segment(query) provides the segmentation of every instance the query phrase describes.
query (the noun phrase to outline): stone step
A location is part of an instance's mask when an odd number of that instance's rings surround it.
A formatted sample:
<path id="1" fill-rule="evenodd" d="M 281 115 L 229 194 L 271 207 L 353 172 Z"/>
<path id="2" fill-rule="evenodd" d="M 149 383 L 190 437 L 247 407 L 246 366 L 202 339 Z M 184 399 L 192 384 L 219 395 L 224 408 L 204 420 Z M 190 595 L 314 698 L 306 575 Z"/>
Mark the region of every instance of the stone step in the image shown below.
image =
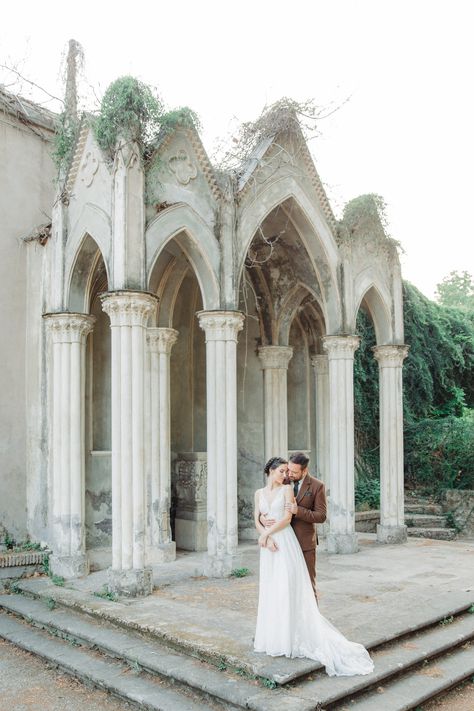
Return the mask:
<path id="1" fill-rule="evenodd" d="M 413 514 L 436 515 L 443 515 L 443 510 L 441 505 L 427 502 L 423 503 L 406 502 L 404 506 L 405 513 Z"/>
<path id="2" fill-rule="evenodd" d="M 406 634 L 372 651 L 375 664 L 375 673 L 364 677 L 351 677 L 329 678 L 321 671 L 295 680 L 297 684 L 273 691 L 258 685 L 255 680 L 250 680 L 240 668 L 234 673 L 218 670 L 202 661 L 146 639 L 132 630 L 124 631 L 104 622 L 62 607 L 49 609 L 43 601 L 19 595 L 0 595 L 0 607 L 60 639 L 66 640 L 86 650 L 92 648 L 109 657 L 117 658 L 129 668 L 143 669 L 145 674 L 152 674 L 166 684 L 172 682 L 176 691 L 190 689 L 201 698 L 210 698 L 220 709 L 247 708 L 256 711 L 284 711 L 296 708 L 306 711 L 313 710 L 319 702 L 323 707 L 367 689 L 409 669 L 425 660 L 444 653 L 474 637 L 474 614 L 468 614 L 465 603 L 457 615 L 455 609 L 447 610 L 447 618 L 440 621 L 438 616 L 434 617 L 431 627 L 419 630 L 407 628 Z M 0 636 L 4 636 L 2 622 L 6 614 L 0 617 Z M 75 676 L 83 678 L 80 668 Z"/>
<path id="3" fill-rule="evenodd" d="M 211 665 L 158 643 L 147 640 L 133 631 L 116 629 L 111 625 L 63 608 L 48 609 L 43 602 L 19 595 L 2 595 L 0 599 L 0 608 L 21 618 L 32 625 L 59 638 L 80 646 L 84 649 L 93 648 L 106 656 L 119 659 L 131 668 L 140 669 L 183 690 L 190 689 L 204 699 L 208 698 L 219 704 L 218 708 L 246 708 L 264 711 L 274 698 L 272 690 L 260 685 L 258 680 L 247 678 L 242 669 L 233 674 L 224 667 L 221 672 Z M 298 708 L 308 711 L 314 707 L 296 694 L 289 695 L 282 690 L 278 710 L 290 709 L 292 703 L 298 703 Z M 3 636 L 1 623 L 0 636 Z"/>
<path id="4" fill-rule="evenodd" d="M 405 514 L 405 523 L 408 527 L 427 528 L 446 528 L 446 518 L 443 516 L 433 515 L 411 514 Z"/>
<path id="5" fill-rule="evenodd" d="M 444 657 L 422 665 L 399 678 L 381 686 L 377 687 L 370 692 L 355 698 L 347 698 L 335 705 L 326 706 L 324 711 L 390 711 L 408 711 L 412 709 L 417 709 L 425 702 L 439 695 L 470 677 L 474 674 L 474 649 L 471 644 L 467 643 L 462 648 L 448 654 Z"/>
<path id="6" fill-rule="evenodd" d="M 451 528 L 433 528 L 411 527 L 407 527 L 407 535 L 414 537 L 420 537 L 439 540 L 454 540 L 457 534 L 456 530 Z"/>
<path id="7" fill-rule="evenodd" d="M 217 711 L 223 707 L 206 700 L 194 699 L 192 693 L 185 694 L 181 691 L 166 685 L 160 680 L 138 673 L 125 664 L 116 660 L 105 659 L 92 650 L 73 646 L 66 641 L 52 637 L 45 632 L 33 628 L 13 618 L 5 613 L 0 613 L 0 637 L 29 652 L 39 656 L 65 672 L 85 682 L 107 690 L 111 693 L 137 705 L 141 709 L 149 709 L 155 711 L 206 711 L 212 709 Z"/>
<path id="8" fill-rule="evenodd" d="M 384 685 L 392 678 L 402 674 L 410 673 L 413 668 L 431 659 L 447 654 L 474 639 L 474 614 L 466 613 L 456 617 L 449 616 L 443 621 L 426 630 L 410 635 L 406 635 L 393 643 L 379 647 L 370 653 L 374 662 L 374 672 L 370 675 L 362 677 L 329 677 L 320 673 L 312 675 L 312 679 L 301 685 L 297 692 L 304 698 L 317 698 L 323 709 L 330 708 L 337 702 L 345 701 L 370 687 Z M 378 710 L 385 708 L 382 704 Z"/>

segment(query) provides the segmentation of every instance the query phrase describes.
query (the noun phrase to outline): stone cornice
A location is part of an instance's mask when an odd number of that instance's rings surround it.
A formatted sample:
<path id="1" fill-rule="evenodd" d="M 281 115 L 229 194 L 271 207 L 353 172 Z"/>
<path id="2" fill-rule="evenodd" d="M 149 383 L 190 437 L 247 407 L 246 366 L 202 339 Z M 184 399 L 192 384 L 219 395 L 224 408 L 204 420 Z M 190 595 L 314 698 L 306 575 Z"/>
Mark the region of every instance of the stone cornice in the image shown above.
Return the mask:
<path id="1" fill-rule="evenodd" d="M 48 313 L 43 315 L 49 332 L 52 337 L 54 343 L 65 343 L 84 342 L 86 337 L 92 330 L 96 320 L 94 316 L 78 313 L 62 312 L 64 313 Z"/>
<path id="2" fill-rule="evenodd" d="M 389 345 L 374 346 L 372 349 L 375 358 L 378 362 L 380 368 L 391 367 L 393 368 L 402 367 L 404 359 L 406 358 L 408 354 L 409 346 L 402 344 L 393 344 Z"/>
<path id="3" fill-rule="evenodd" d="M 258 356 L 262 363 L 263 369 L 287 369 L 293 354 L 293 348 L 288 346 L 263 346 L 258 349 Z"/>
<path id="4" fill-rule="evenodd" d="M 322 338 L 323 348 L 328 354 L 329 359 L 333 360 L 340 359 L 353 359 L 354 353 L 359 346 L 360 338 L 354 335 L 330 335 Z"/>
<path id="5" fill-rule="evenodd" d="M 237 341 L 237 334 L 243 327 L 245 318 L 243 313 L 236 311 L 201 311 L 197 313 L 200 327 L 205 331 L 206 337 L 206 341 Z"/>
<path id="6" fill-rule="evenodd" d="M 177 330 L 171 328 L 159 327 L 151 327 L 147 329 L 147 347 L 150 352 L 161 353 L 170 355 L 172 347 L 176 342 L 179 334 Z"/>
<path id="7" fill-rule="evenodd" d="M 117 326 L 146 326 L 149 317 L 154 311 L 158 302 L 157 297 L 152 294 L 145 292 L 123 291 L 116 291 L 114 292 L 109 292 L 100 295 L 103 311 L 109 315 L 112 327 Z"/>

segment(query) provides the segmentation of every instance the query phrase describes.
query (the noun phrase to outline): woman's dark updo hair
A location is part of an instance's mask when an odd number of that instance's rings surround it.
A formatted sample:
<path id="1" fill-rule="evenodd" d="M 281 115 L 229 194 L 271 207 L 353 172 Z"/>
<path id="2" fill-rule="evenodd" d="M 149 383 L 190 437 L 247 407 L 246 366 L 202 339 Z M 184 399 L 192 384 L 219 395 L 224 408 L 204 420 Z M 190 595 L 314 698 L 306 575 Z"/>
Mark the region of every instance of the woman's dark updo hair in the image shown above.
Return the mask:
<path id="1" fill-rule="evenodd" d="M 288 464 L 287 460 L 284 459 L 280 457 L 274 457 L 270 459 L 269 459 L 264 468 L 264 473 L 268 476 L 270 472 L 270 470 L 274 470 L 283 464 Z"/>

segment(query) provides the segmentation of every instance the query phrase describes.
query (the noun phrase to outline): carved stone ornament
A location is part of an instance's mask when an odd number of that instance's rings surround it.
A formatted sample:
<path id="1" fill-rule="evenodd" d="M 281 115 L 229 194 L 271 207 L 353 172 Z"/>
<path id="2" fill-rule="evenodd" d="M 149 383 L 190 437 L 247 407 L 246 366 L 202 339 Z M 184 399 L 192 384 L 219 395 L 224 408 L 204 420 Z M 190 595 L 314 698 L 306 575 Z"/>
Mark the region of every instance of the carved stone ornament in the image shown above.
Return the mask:
<path id="1" fill-rule="evenodd" d="M 285 346 L 263 346 L 258 349 L 258 355 L 262 363 L 264 369 L 287 369 L 293 353 L 293 348 Z"/>
<path id="2" fill-rule="evenodd" d="M 184 149 L 179 149 L 177 153 L 169 158 L 168 163 L 171 171 L 175 174 L 178 181 L 181 185 L 186 185 L 193 179 L 197 178 L 197 168 Z"/>
<path id="3" fill-rule="evenodd" d="M 99 162 L 95 155 L 90 151 L 88 151 L 85 156 L 85 158 L 80 169 L 80 180 L 86 187 L 90 187 L 93 183 L 94 177 L 98 170 L 99 166 Z"/>
<path id="4" fill-rule="evenodd" d="M 109 292 L 101 295 L 101 299 L 103 311 L 109 315 L 112 327 L 117 326 L 145 326 L 149 317 L 155 309 L 157 304 L 157 298 L 151 294 L 143 292 L 136 292 L 119 291 L 115 292 Z"/>
<path id="5" fill-rule="evenodd" d="M 311 356 L 311 363 L 313 367 L 318 373 L 327 374 L 328 372 L 328 355 L 321 355 L 319 354 Z"/>
<path id="6" fill-rule="evenodd" d="M 404 359 L 405 359 L 408 353 L 409 347 L 403 344 L 395 344 L 393 345 L 386 345 L 376 346 L 372 348 L 375 358 L 378 362 L 380 368 L 389 367 L 395 368 L 402 367 Z"/>
<path id="7" fill-rule="evenodd" d="M 237 341 L 237 333 L 243 328 L 245 316 L 240 312 L 234 311 L 201 311 L 197 313 L 200 327 L 205 331 L 206 337 L 206 341 Z"/>
<path id="8" fill-rule="evenodd" d="M 151 327 L 147 329 L 147 345 L 150 352 L 162 353 L 165 354 L 170 355 L 173 345 L 175 344 L 179 334 L 177 330 L 171 328 L 159 327 Z"/>
<path id="9" fill-rule="evenodd" d="M 207 501 L 207 462 L 200 460 L 193 461 L 185 460 L 178 460 L 177 465 L 176 491 L 180 509 L 192 510 L 200 503 Z"/>
<path id="10" fill-rule="evenodd" d="M 92 331 L 96 318 L 87 314 L 69 313 L 50 313 L 43 316 L 54 343 L 66 343 L 83 342 L 88 334 Z"/>
<path id="11" fill-rule="evenodd" d="M 329 358 L 333 360 L 340 359 L 353 359 L 354 353 L 359 348 L 360 338 L 357 336 L 352 335 L 344 336 L 339 336 L 336 335 L 332 336 L 326 336 L 322 338 L 323 348 L 328 354 Z"/>

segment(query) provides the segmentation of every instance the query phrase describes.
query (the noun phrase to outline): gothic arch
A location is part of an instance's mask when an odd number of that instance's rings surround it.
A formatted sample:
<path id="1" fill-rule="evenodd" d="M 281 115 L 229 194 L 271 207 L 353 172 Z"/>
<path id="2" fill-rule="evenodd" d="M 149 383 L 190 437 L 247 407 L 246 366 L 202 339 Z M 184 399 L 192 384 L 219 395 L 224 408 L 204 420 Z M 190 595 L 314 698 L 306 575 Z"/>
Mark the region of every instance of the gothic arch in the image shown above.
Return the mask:
<path id="1" fill-rule="evenodd" d="M 391 299 L 390 295 L 380 284 L 376 284 L 371 275 L 366 274 L 356 280 L 354 287 L 355 299 L 355 308 L 350 320 L 350 324 L 351 332 L 355 332 L 355 325 L 358 312 L 362 303 L 365 302 L 372 318 L 375 330 L 377 345 L 388 344 L 393 342 L 393 334 L 390 303 Z"/>
<path id="2" fill-rule="evenodd" d="M 101 250 L 96 240 L 87 231 L 82 237 L 73 260 L 66 275 L 66 301 L 68 310 L 72 312 L 85 313 L 89 313 L 90 311 L 92 293 L 94 289 L 94 276 L 100 267 L 101 260 L 105 271 L 105 283 L 110 283 L 107 268 L 107 263 Z"/>
<path id="3" fill-rule="evenodd" d="M 305 191 L 293 177 L 287 176 L 271 183 L 261 191 L 250 201 L 245 203 L 241 213 L 236 257 L 237 265 L 237 289 L 240 284 L 247 254 L 258 228 L 271 212 L 280 206 L 291 212 L 291 221 L 306 251 L 322 294 L 322 307 L 329 332 L 339 332 L 342 321 L 342 312 L 337 277 L 337 267 L 339 260 L 337 248 L 334 238 L 315 200 L 310 198 Z"/>
<path id="4" fill-rule="evenodd" d="M 149 286 L 153 276 L 154 268 L 166 244 L 174 239 L 192 266 L 201 290 L 204 310 L 219 309 L 219 290 L 220 252 L 216 239 L 208 225 L 188 206 L 181 204 L 166 209 L 155 218 L 147 228 L 146 235 L 147 261 L 146 259 L 147 281 Z"/>

